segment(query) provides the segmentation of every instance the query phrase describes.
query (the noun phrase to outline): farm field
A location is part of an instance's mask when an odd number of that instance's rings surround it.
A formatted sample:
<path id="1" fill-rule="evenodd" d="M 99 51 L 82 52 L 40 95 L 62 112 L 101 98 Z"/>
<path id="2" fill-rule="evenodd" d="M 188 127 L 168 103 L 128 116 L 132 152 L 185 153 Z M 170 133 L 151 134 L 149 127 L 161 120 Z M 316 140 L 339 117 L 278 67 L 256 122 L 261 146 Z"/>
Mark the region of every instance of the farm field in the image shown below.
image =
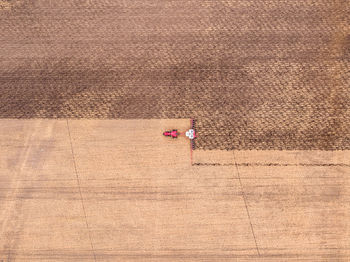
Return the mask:
<path id="1" fill-rule="evenodd" d="M 205 150 L 350 150 L 350 144 L 350 60 L 350 3 L 346 0 L 283 0 L 219 0 L 215 1 L 181 0 L 138 0 L 134 1 L 110 0 L 76 0 L 46 1 L 2 0 L 0 6 L 0 118 L 66 118 L 111 119 L 196 119 L 198 135 L 197 148 Z"/>
<path id="2" fill-rule="evenodd" d="M 259 151 L 213 151 L 193 150 L 192 163 L 189 140 L 181 136 L 174 140 L 161 135 L 164 130 L 175 128 L 182 132 L 190 127 L 190 119 L 158 120 L 52 120 L 42 119 L 20 120 L 2 119 L 0 123 L 0 185 L 0 260 L 9 261 L 215 261 L 346 261 L 349 256 L 350 160 L 350 151 L 333 152 L 301 151 L 297 152 Z"/>
<path id="3" fill-rule="evenodd" d="M 0 0 L 0 262 L 26 261 L 226 261 L 310 261 L 339 262 L 350 260 L 350 2 L 345 0 L 104 0 Z M 191 126 L 192 120 L 195 124 L 196 139 L 191 144 L 184 134 Z M 181 134 L 175 139 L 161 135 L 176 128 Z"/>

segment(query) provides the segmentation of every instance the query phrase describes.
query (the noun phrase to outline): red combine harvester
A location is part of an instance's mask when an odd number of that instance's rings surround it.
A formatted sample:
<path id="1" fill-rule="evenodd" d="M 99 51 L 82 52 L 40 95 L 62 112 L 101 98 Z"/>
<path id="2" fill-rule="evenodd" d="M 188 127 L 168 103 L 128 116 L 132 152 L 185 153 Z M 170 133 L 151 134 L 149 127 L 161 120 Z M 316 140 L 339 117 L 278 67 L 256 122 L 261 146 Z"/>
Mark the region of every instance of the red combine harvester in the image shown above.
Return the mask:
<path id="1" fill-rule="evenodd" d="M 162 134 L 165 136 L 172 137 L 172 138 L 176 138 L 181 134 L 176 130 L 175 129 L 171 131 L 166 131 Z M 194 140 L 192 139 L 196 138 L 195 130 L 193 129 L 188 129 L 190 130 L 186 131 L 186 138 L 187 136 L 190 140 Z"/>
<path id="2" fill-rule="evenodd" d="M 195 122 L 192 118 L 191 120 L 191 128 L 185 132 L 185 137 L 189 138 L 190 140 L 191 149 L 194 150 L 195 148 L 195 146 L 194 139 L 197 138 L 196 132 L 195 129 Z M 174 139 L 181 135 L 180 134 L 177 130 L 178 129 L 174 129 L 172 130 L 163 132 L 163 135 L 167 137 L 170 137 Z"/>
<path id="3" fill-rule="evenodd" d="M 175 129 L 171 131 L 166 131 L 162 134 L 165 136 L 172 137 L 172 138 L 176 138 L 181 134 L 176 130 Z"/>

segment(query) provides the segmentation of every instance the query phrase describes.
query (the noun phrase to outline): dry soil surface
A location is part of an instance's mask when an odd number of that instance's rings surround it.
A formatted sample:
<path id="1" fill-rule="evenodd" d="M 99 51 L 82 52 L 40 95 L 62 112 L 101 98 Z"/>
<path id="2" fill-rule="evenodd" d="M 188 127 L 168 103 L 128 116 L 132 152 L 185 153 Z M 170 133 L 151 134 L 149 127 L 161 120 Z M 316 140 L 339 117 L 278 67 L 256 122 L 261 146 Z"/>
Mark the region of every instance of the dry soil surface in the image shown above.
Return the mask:
<path id="1" fill-rule="evenodd" d="M 190 119 L 166 120 L 33 120 L 0 120 L 0 261 L 200 261 L 348 261 L 350 244 L 350 182 L 349 151 L 335 152 L 301 151 L 290 152 L 256 151 L 208 151 L 194 150 L 192 158 L 189 142 L 183 135 L 176 139 L 165 138 L 161 135 L 164 130 L 176 127 L 183 132 L 190 126 Z"/>

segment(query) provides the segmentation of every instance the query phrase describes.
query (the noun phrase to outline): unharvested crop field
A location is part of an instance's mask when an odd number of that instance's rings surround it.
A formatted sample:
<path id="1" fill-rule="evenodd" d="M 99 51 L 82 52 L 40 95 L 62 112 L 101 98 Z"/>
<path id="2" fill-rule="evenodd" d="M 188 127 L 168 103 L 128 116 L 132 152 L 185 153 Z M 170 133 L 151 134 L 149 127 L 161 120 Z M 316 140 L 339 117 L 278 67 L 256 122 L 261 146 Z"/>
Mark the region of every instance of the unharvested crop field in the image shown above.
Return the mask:
<path id="1" fill-rule="evenodd" d="M 128 261 L 156 262 L 271 261 L 346 262 L 350 257 L 350 2 L 345 0 L 48 0 L 0 0 L 0 262 L 29 261 Z M 191 120 L 195 120 L 197 137 L 193 149 L 184 134 L 191 126 Z M 163 136 L 163 131 L 177 129 L 181 135 L 176 139 Z"/>
<path id="2" fill-rule="evenodd" d="M 258 149 L 319 150 L 350 149 L 350 67 L 349 0 L 288 1 L 224 0 L 213 1 L 179 0 L 96 1 L 92 0 L 33 1 L 15 0 L 11 1 L 1 0 L 0 9 L 0 118 L 99 118 L 114 119 L 189 118 L 196 119 L 199 137 L 196 143 L 198 149 Z"/>

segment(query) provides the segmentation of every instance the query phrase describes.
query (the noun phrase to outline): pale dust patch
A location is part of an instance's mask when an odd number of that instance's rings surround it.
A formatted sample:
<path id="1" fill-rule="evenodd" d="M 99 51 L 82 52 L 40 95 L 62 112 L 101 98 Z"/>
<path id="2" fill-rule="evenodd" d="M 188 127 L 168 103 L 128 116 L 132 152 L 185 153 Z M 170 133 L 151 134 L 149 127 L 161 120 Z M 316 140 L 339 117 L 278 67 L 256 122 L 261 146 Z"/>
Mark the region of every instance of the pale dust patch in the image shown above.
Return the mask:
<path id="1" fill-rule="evenodd" d="M 8 0 L 0 0 L 0 11 L 3 10 L 10 10 L 19 5 L 20 3 L 20 1 Z"/>
<path id="2" fill-rule="evenodd" d="M 2 0 L 0 0 L 0 10 L 6 10 L 11 9 L 12 4 L 8 1 Z"/>

